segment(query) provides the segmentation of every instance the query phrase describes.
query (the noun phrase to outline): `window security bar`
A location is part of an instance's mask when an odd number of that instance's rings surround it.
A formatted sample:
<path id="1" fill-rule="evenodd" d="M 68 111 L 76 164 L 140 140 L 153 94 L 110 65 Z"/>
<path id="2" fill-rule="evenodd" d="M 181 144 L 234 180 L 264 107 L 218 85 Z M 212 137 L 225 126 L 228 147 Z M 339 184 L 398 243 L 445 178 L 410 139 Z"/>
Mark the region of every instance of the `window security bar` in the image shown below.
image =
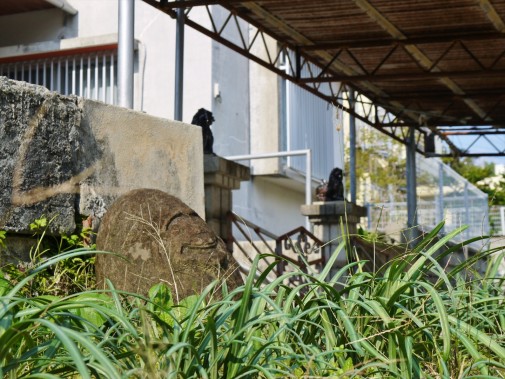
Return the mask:
<path id="1" fill-rule="evenodd" d="M 112 50 L 92 51 L 69 55 L 61 55 L 61 51 L 50 54 L 36 54 L 28 56 L 22 61 L 23 57 L 7 58 L 0 59 L 0 76 L 5 76 L 11 79 L 44 86 L 50 90 L 66 95 L 72 94 L 89 99 L 101 101 L 110 104 L 117 104 L 117 49 Z"/>

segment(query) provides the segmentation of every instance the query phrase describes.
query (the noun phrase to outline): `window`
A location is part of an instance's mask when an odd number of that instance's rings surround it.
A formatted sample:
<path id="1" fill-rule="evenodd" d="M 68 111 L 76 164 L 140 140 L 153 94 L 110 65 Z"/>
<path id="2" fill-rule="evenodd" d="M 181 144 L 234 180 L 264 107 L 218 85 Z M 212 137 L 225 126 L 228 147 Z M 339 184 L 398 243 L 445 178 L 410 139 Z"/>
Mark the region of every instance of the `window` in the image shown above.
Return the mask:
<path id="1" fill-rule="evenodd" d="M 86 98 L 105 102 L 111 104 L 117 104 L 117 44 L 106 46 L 59 51 L 6 58 L 0 58 L 0 76 L 5 76 L 12 79 L 44 86 L 50 90 L 66 95 L 72 94 Z"/>

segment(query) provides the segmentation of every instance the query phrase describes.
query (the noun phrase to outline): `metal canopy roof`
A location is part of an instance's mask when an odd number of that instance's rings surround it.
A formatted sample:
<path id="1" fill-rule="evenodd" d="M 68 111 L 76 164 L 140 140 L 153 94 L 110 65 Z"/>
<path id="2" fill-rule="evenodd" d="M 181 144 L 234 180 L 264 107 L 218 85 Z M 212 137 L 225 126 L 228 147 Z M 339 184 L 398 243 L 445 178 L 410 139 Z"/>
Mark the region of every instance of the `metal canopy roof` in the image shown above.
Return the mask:
<path id="1" fill-rule="evenodd" d="M 442 140 L 448 154 L 472 156 L 505 156 L 505 0 L 426 0 L 422 1 L 354 0 L 187 0 L 179 1 L 155 0 L 142 0 L 175 18 L 177 8 L 185 8 L 187 24 L 326 100 L 338 106 L 399 141 L 407 144 L 409 127 L 415 127 L 418 152 L 433 155 L 426 143 L 435 135 Z M 210 5 L 220 5 L 228 16 L 223 19 L 214 16 Z M 205 7 L 208 18 L 194 17 L 193 7 Z M 348 101 L 351 89 L 355 90 L 355 112 Z M 248 31 L 239 27 L 241 18 L 251 25 Z M 281 62 L 289 70 L 281 69 Z M 277 44 L 268 43 L 273 39 Z"/>

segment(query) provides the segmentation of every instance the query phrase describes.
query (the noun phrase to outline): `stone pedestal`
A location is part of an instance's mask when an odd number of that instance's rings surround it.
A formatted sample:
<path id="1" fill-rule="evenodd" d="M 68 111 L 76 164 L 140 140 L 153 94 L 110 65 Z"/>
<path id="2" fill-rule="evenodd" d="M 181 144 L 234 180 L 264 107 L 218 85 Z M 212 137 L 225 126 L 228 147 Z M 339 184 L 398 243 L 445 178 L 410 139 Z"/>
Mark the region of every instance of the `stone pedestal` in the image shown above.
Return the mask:
<path id="1" fill-rule="evenodd" d="M 314 230 L 313 232 L 316 237 L 327 244 L 323 249 L 324 255 L 327 261 L 345 236 L 356 234 L 360 217 L 367 216 L 366 208 L 344 201 L 331 201 L 329 202 L 318 202 L 308 205 L 301 205 L 301 212 L 304 216 L 308 216 L 310 221 L 313 225 Z M 344 250 L 339 255 L 335 263 L 334 270 L 343 267 L 347 262 Z"/>
<path id="2" fill-rule="evenodd" d="M 232 190 L 240 188 L 240 182 L 250 180 L 250 171 L 249 167 L 230 161 L 218 156 L 212 155 L 204 155 L 204 174 L 205 206 L 206 222 L 214 232 L 224 240 L 229 251 L 232 251 L 233 246 L 232 235 L 232 224 L 227 214 L 232 210 Z"/>

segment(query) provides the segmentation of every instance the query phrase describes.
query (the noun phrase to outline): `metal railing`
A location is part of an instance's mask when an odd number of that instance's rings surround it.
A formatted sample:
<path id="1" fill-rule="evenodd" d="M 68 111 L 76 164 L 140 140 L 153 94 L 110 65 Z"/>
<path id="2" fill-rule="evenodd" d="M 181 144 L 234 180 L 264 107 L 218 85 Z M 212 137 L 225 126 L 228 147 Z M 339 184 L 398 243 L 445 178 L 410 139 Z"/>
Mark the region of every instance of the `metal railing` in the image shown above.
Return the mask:
<path id="1" fill-rule="evenodd" d="M 264 255 L 259 262 L 257 276 L 273 263 L 275 267 L 266 278 L 270 283 L 276 277 L 290 271 L 299 270 L 303 272 L 320 272 L 326 263 L 322 250 L 323 243 L 309 231 L 301 226 L 282 235 L 278 236 L 231 212 L 227 215 L 232 220 L 233 232 L 234 255 L 242 271 L 247 274 L 256 255 Z M 292 275 L 287 284 L 297 285 L 304 280 L 300 275 Z"/>
<path id="2" fill-rule="evenodd" d="M 35 54 L 25 58 L 19 57 L 0 61 L 0 76 L 5 76 L 11 79 L 44 86 L 50 90 L 66 95 L 71 94 L 94 100 L 98 100 L 110 104 L 117 104 L 117 49 L 113 49 L 81 52 L 76 54 L 64 55 L 56 51 L 53 56 L 49 53 Z"/>
<path id="3" fill-rule="evenodd" d="M 489 228 L 487 211 L 480 204 L 480 198 L 474 199 L 468 197 L 466 205 L 463 200 L 458 198 L 452 199 L 444 198 L 445 205 L 443 219 L 445 221 L 443 232 L 448 233 L 464 225 L 468 226 L 464 233 L 457 238 L 461 240 L 479 236 L 488 235 L 490 231 Z M 389 203 L 383 203 L 367 204 L 368 212 L 368 229 L 384 231 L 396 225 L 401 226 L 406 225 L 407 213 L 406 202 L 391 202 Z M 437 207 L 434 201 L 418 201 L 417 213 L 418 223 L 421 228 L 425 230 L 429 230 L 433 228 L 441 221 L 437 212 Z"/>
<path id="4" fill-rule="evenodd" d="M 505 206 L 495 206 L 490 209 L 489 213 L 490 233 L 493 235 L 501 236 L 505 236 Z"/>

